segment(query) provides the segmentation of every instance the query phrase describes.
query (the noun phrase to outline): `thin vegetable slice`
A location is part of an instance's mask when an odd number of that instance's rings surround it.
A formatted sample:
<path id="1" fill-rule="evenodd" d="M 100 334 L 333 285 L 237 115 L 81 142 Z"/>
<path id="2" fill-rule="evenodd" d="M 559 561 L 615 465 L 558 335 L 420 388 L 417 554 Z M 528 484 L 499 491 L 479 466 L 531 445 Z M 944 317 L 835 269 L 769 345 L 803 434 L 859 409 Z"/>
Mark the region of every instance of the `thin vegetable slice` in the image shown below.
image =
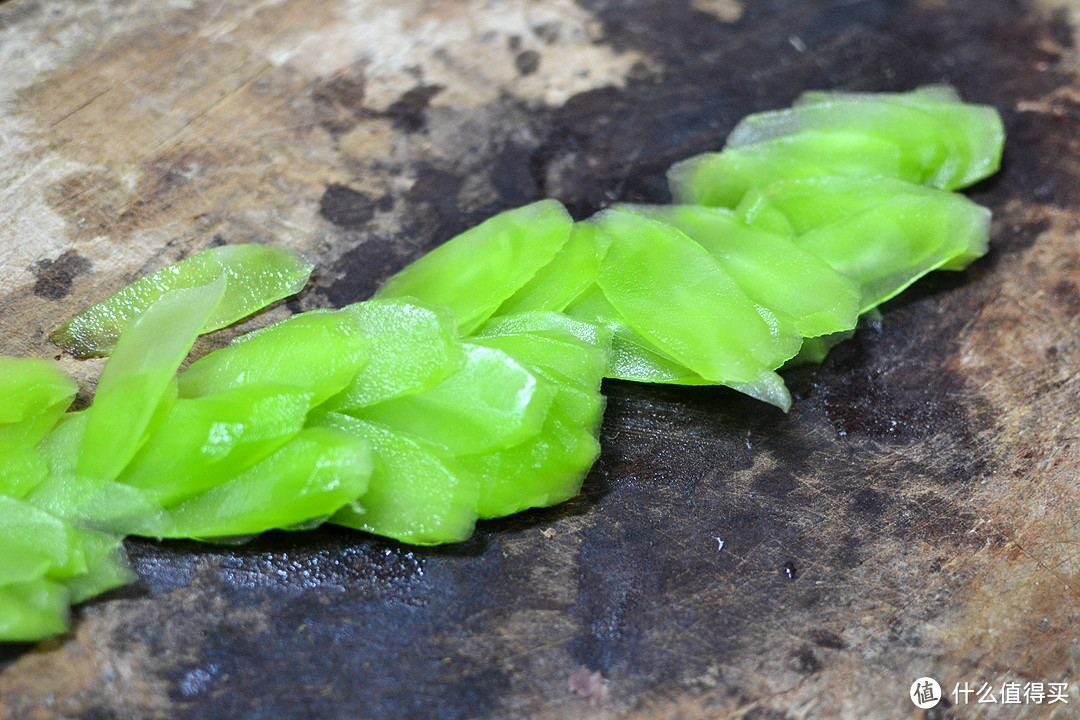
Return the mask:
<path id="1" fill-rule="evenodd" d="M 115 478 L 131 459 L 175 377 L 176 371 L 224 293 L 225 279 L 220 277 L 208 286 L 175 290 L 164 295 L 134 321 L 122 336 L 113 355 L 103 370 L 94 401 L 88 413 L 77 469 L 78 474 L 108 480 Z"/>
<path id="2" fill-rule="evenodd" d="M 566 242 L 571 232 L 573 222 L 564 207 L 555 200 L 544 200 L 519 208 L 501 213 L 439 246 L 390 278 L 376 294 L 376 298 L 412 297 L 426 303 L 449 307 L 456 313 L 460 330 L 467 334 L 495 312 L 497 308 L 551 261 Z"/>
<path id="3" fill-rule="evenodd" d="M 231 324 L 278 300 L 298 292 L 307 281 L 314 266 L 294 251 L 279 247 L 251 244 L 241 244 L 211 248 L 143 277 L 120 290 L 104 301 L 90 307 L 56 329 L 49 337 L 52 341 L 78 357 L 100 357 L 111 353 L 125 328 L 156 301 L 170 291 L 204 286 L 225 275 L 227 287 L 220 303 L 205 319 L 200 332 L 208 332 Z"/>
<path id="4" fill-rule="evenodd" d="M 357 505 L 343 508 L 331 518 L 331 522 L 416 544 L 427 545 L 463 541 L 472 534 L 477 516 L 477 479 L 440 446 L 378 424 L 335 413 L 316 411 L 316 422 L 341 429 L 370 443 L 373 457 L 373 470 L 368 489 L 360 498 Z"/>
<path id="5" fill-rule="evenodd" d="M 707 380 L 722 383 L 755 381 L 762 372 L 774 369 L 796 354 L 802 340 L 794 327 L 752 302 L 702 247 L 673 227 L 630 212 L 611 210 L 598 215 L 596 220 L 613 240 L 597 279 L 606 297 L 627 324 L 667 354 Z"/>
<path id="6" fill-rule="evenodd" d="M 688 205 L 649 206 L 632 205 L 622 207 L 676 227 L 708 251 L 751 300 L 779 315 L 790 317 L 803 338 L 814 337 L 853 329 L 857 323 L 860 299 L 859 286 L 823 261 L 786 238 L 750 227 L 731 211 Z"/>

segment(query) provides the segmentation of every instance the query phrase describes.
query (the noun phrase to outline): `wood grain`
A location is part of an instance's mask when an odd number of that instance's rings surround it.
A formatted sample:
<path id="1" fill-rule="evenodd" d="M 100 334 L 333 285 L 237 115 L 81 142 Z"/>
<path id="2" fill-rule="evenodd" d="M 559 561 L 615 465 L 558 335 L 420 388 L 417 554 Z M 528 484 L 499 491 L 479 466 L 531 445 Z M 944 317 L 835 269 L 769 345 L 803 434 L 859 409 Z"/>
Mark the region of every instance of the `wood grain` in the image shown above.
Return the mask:
<path id="1" fill-rule="evenodd" d="M 734 122 L 749 112 L 786 105 L 805 88 L 906 89 L 927 82 L 952 81 L 967 99 L 997 105 L 1010 131 L 1005 168 L 970 194 L 995 212 L 991 254 L 966 271 L 922 281 L 819 367 L 788 374 L 797 402 L 788 416 L 723 390 L 609 384 L 603 455 L 580 497 L 563 506 L 486 524 L 463 546 L 419 550 L 339 529 L 271 534 L 241 548 L 129 540 L 140 583 L 78 608 L 72 634 L 44 644 L 0 649 L 0 718 L 307 717 L 334 718 L 726 718 L 1069 717 L 1080 700 L 1080 548 L 1076 366 L 1080 357 L 1078 59 L 1070 19 L 1080 6 L 1000 0 L 807 2 L 603 0 L 187 1 L 90 0 L 66 4 L 5 0 L 0 7 L 0 337 L 4 354 L 55 357 L 46 337 L 52 326 L 139 275 L 218 242 L 272 242 L 302 249 L 320 268 L 303 294 L 196 347 L 201 354 L 238 333 L 299 311 L 360 300 L 412 258 L 497 211 L 543 197 L 557 197 L 580 218 L 616 200 L 665 201 L 664 170 L 674 161 L 720 145 Z M 950 693 L 955 683 L 1069 682 L 1070 705 L 964 705 L 918 712 L 906 697 L 912 680 L 933 675 Z M 62 359 L 90 396 L 102 364 Z M 607 694 L 572 692 L 579 689 L 602 679 Z"/>

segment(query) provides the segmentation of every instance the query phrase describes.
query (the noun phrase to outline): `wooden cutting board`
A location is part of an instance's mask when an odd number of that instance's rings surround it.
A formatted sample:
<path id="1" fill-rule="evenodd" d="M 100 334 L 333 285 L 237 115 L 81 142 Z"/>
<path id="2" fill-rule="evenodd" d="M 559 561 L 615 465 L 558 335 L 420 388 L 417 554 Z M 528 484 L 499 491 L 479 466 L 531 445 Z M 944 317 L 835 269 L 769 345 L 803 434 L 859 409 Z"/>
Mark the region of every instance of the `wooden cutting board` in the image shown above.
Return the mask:
<path id="1" fill-rule="evenodd" d="M 43 644 L 0 648 L 0 718 L 729 718 L 1072 717 L 1080 700 L 1079 382 L 1080 78 L 1072 24 L 1080 3 L 993 0 L 808 2 L 717 0 L 369 0 L 232 2 L 223 0 L 41 2 L 0 1 L 0 341 L 5 355 L 56 357 L 45 336 L 53 325 L 143 273 L 217 243 L 268 242 L 299 248 L 319 265 L 302 295 L 196 346 L 199 353 L 293 312 L 361 300 L 404 263 L 491 214 L 542 197 L 556 197 L 581 218 L 614 201 L 666 201 L 664 170 L 675 160 L 718 146 L 743 114 L 787 105 L 805 88 L 896 90 L 947 80 L 968 99 L 998 106 L 1009 131 L 1005 168 L 970 194 L 995 212 L 991 253 L 967 271 L 923 280 L 818 367 L 787 374 L 797 401 L 788 416 L 728 391 L 609 383 L 602 456 L 579 498 L 559 507 L 486 524 L 462 546 L 420 550 L 340 529 L 271 534 L 241 547 L 129 540 L 140 583 L 77 608 L 71 635 Z M 1002 683 L 1066 682 L 1070 703 L 1002 705 Z M 907 696 L 913 680 L 936 677 L 952 706 L 918 711 Z M 101 364 L 62 358 L 90 396 Z M 962 684 L 994 686 L 995 705 L 952 694 Z"/>

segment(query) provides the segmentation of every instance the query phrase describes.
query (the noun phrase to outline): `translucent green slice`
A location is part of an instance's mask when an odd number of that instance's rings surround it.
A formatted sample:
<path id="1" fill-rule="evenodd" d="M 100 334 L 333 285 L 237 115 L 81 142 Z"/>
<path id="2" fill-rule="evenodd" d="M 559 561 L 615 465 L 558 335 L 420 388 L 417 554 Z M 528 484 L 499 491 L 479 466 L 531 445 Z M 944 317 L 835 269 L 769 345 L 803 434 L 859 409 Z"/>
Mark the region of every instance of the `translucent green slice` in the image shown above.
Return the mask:
<path id="1" fill-rule="evenodd" d="M 332 517 L 331 522 L 414 544 L 427 545 L 463 541 L 472 534 L 477 516 L 477 479 L 443 448 L 410 435 L 377 424 L 334 413 L 318 414 L 318 422 L 338 427 L 371 443 L 374 466 L 367 492 L 359 499 L 358 506 L 347 506 Z"/>
<path id="2" fill-rule="evenodd" d="M 365 492 L 372 469 L 370 449 L 367 442 L 355 435 L 332 428 L 313 427 L 304 430 L 275 453 L 226 482 L 168 509 L 169 520 L 163 536 L 205 538 L 254 534 L 277 528 L 285 528 L 330 516 Z"/>
<path id="3" fill-rule="evenodd" d="M 690 205 L 620 206 L 676 227 L 708 251 L 752 301 L 792 320 L 802 337 L 815 337 L 854 328 L 857 322 L 860 298 L 858 285 L 836 271 L 826 263 L 788 239 L 747 225 L 740 217 L 729 211 Z"/>
<path id="4" fill-rule="evenodd" d="M 613 239 L 598 277 L 597 284 L 625 322 L 664 352 L 707 380 L 723 383 L 755 381 L 763 371 L 775 369 L 797 353 L 802 339 L 792 325 L 752 302 L 706 250 L 674 227 L 630 212 L 609 209 L 594 219 Z"/>
<path id="5" fill-rule="evenodd" d="M 803 93 L 796 101 L 795 106 L 845 101 L 885 100 L 918 108 L 938 118 L 952 136 L 952 141 L 962 159 L 953 173 L 947 175 L 943 172 L 931 178 L 928 184 L 945 189 L 957 189 L 966 187 L 995 173 L 1000 166 L 1005 136 L 1003 123 L 997 110 L 990 106 L 964 103 L 954 88 L 945 85 L 924 86 L 910 92 L 894 93 L 856 93 L 840 91 L 811 91 Z"/>
<path id="6" fill-rule="evenodd" d="M 178 399 L 165 419 L 163 429 L 149 437 L 117 478 L 118 482 L 145 490 L 150 499 L 163 505 L 170 505 L 208 489 L 241 472 L 278 449 L 302 430 L 311 401 L 311 394 L 299 388 L 257 381 L 197 399 Z"/>
<path id="7" fill-rule="evenodd" d="M 76 469 L 78 474 L 101 479 L 114 479 L 132 458 L 159 405 L 174 382 L 175 374 L 207 319 L 219 302 L 225 289 L 223 277 L 206 286 L 174 290 L 163 295 L 128 326 L 102 372 L 93 404 L 88 411 L 82 446 Z"/>
<path id="8" fill-rule="evenodd" d="M 0 585 L 0 641 L 13 642 L 31 642 L 66 632 L 69 623 L 70 591 L 60 583 L 42 578 L 30 581 Z"/>
<path id="9" fill-rule="evenodd" d="M 936 269 L 958 269 L 986 252 L 989 235 L 990 212 L 958 194 L 885 179 L 858 181 L 847 178 L 820 178 L 781 182 L 759 192 L 756 201 L 740 210 L 751 224 L 762 208 L 785 215 L 797 232 L 796 243 L 860 285 L 862 313 L 899 293 L 922 275 Z"/>
<path id="10" fill-rule="evenodd" d="M 523 207 L 501 213 L 455 237 L 420 258 L 390 278 L 376 294 L 376 298 L 412 297 L 426 303 L 449 307 L 456 313 L 461 331 L 466 334 L 480 324 L 555 257 L 569 237 L 573 222 L 564 207 L 555 200 L 544 200 Z"/>
<path id="11" fill-rule="evenodd" d="M 842 131 L 809 129 L 795 133 L 736 147 L 728 147 L 721 152 L 702 154 L 677 163 L 668 171 L 668 183 L 675 203 L 734 208 L 751 189 L 769 185 L 779 180 L 834 175 L 857 177 L 888 176 L 921 183 L 926 177 L 925 169 L 891 140 L 866 134 Z"/>
<path id="12" fill-rule="evenodd" d="M 252 244 L 241 244 L 208 249 L 139 279 L 101 302 L 90 307 L 56 329 L 49 337 L 53 342 L 79 357 L 98 357 L 110 354 L 125 328 L 156 301 L 171 290 L 204 286 L 223 276 L 227 279 L 227 286 L 220 304 L 206 317 L 200 331 L 207 332 L 229 325 L 278 300 L 298 292 L 306 282 L 314 266 L 293 250 L 278 247 Z"/>
<path id="13" fill-rule="evenodd" d="M 610 356 L 610 330 L 604 331 L 598 326 L 573 320 L 561 313 L 531 312 L 505 318 L 497 318 L 485 324 L 470 341 L 502 350 L 523 363 L 555 388 L 554 404 L 561 408 L 572 421 L 590 433 L 598 431 L 606 402 L 600 391 L 600 384 L 607 370 Z M 591 341 L 581 339 L 582 336 L 591 337 Z"/>
<path id="14" fill-rule="evenodd" d="M 458 461 L 477 478 L 479 485 L 477 512 L 481 518 L 501 517 L 534 507 L 544 507 L 563 502 L 579 493 L 584 478 L 599 454 L 599 444 L 594 435 L 573 422 L 559 406 L 553 406 L 540 433 L 515 447 L 493 453 L 461 457 Z"/>
<path id="15" fill-rule="evenodd" d="M 75 528 L 73 532 L 73 542 L 78 545 L 86 563 L 86 572 L 73 575 L 61 580 L 70 592 L 71 603 L 78 603 L 112 589 L 135 581 L 137 576 L 130 566 L 120 536 Z"/>
<path id="16" fill-rule="evenodd" d="M 729 134 L 725 148 L 734 148 L 809 131 L 832 131 L 867 135 L 894 143 L 901 149 L 900 168 L 918 167 L 917 182 L 929 182 L 934 178 L 951 176 L 966 162 L 952 135 L 938 117 L 920 108 L 876 98 L 871 99 L 841 100 L 809 104 L 787 109 L 767 112 L 746 116 Z"/>
<path id="17" fill-rule="evenodd" d="M 49 466 L 47 460 L 30 444 L 0 443 L 0 493 L 17 498 L 23 497 L 40 484 L 49 476 Z"/>
<path id="18" fill-rule="evenodd" d="M 540 429 L 555 394 L 553 388 L 506 352 L 482 345 L 465 343 L 465 363 L 461 369 L 430 390 L 396 398 L 357 411 L 356 417 L 405 432 L 446 448 L 454 455 L 472 454 L 510 447 L 537 433 Z"/>
<path id="19" fill-rule="evenodd" d="M 531 367 L 540 367 L 565 381 L 583 388 L 596 389 L 604 375 L 608 362 L 608 339 L 603 347 L 593 345 L 560 330 L 542 330 L 514 332 L 501 332 L 485 325 L 478 335 L 471 337 L 469 341 L 491 348 L 497 348 Z"/>
<path id="20" fill-rule="evenodd" d="M 29 581 L 46 576 L 59 577 L 85 570 L 84 559 L 72 557 L 72 538 L 66 523 L 27 502 L 0 494 L 0 557 L 5 558 L 0 565 L 0 584 Z"/>
<path id="21" fill-rule="evenodd" d="M 539 269 L 531 279 L 500 305 L 495 314 L 501 316 L 537 310 L 561 311 L 595 283 L 600 264 L 612 240 L 595 223 L 579 222 L 575 224 L 565 244 L 548 264 Z"/>
<path id="22" fill-rule="evenodd" d="M 230 345 L 210 353 L 190 365 L 177 379 L 181 399 L 199 397 L 253 383 L 272 383 L 292 386 L 310 394 L 312 404 L 317 405 L 348 387 L 369 358 L 369 350 L 366 335 L 356 322 L 354 314 L 344 311 L 315 311 L 296 315 L 284 321 L 240 337 Z"/>
<path id="23" fill-rule="evenodd" d="M 455 315 L 447 308 L 425 305 L 413 300 L 390 299 L 362 302 L 348 306 L 343 311 L 352 315 L 356 324 L 366 335 L 370 350 L 369 359 L 347 387 L 326 404 L 329 409 L 351 412 L 388 399 L 430 389 L 458 370 L 464 362 L 464 352 L 460 342 Z"/>
<path id="24" fill-rule="evenodd" d="M 12 426 L 20 425 L 18 436 L 35 443 L 51 428 L 51 424 L 62 414 L 78 391 L 78 386 L 57 363 L 34 358 L 17 358 L 0 356 L 0 397 L 3 401 L 0 405 L 0 440 L 14 435 Z M 50 418 L 43 422 L 49 427 L 36 428 L 36 422 L 43 411 L 50 411 Z"/>
<path id="25" fill-rule="evenodd" d="M 605 376 L 637 382 L 699 386 L 723 384 L 745 394 L 776 406 L 787 412 L 790 408 L 792 399 L 782 379 L 771 370 L 763 370 L 755 380 L 724 383 L 707 380 L 666 354 L 630 327 L 606 299 L 599 288 L 595 288 L 567 310 L 571 316 L 607 326 L 613 333 L 610 346 L 609 364 Z"/>

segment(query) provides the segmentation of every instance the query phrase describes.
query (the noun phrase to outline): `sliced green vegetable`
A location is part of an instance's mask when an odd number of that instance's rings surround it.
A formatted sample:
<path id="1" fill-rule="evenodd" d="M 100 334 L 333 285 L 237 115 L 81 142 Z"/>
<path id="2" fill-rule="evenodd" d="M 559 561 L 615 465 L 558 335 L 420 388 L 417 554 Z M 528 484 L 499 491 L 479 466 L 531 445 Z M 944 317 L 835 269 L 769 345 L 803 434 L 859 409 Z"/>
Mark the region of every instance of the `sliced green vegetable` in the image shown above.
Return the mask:
<path id="1" fill-rule="evenodd" d="M 317 422 L 341 429 L 370 443 L 374 462 L 369 487 L 356 506 L 345 506 L 331 518 L 331 522 L 419 545 L 427 545 L 463 541 L 472 534 L 477 516 L 478 480 L 442 447 L 384 426 L 335 413 L 325 412 L 317 415 Z"/>
<path id="2" fill-rule="evenodd" d="M 555 390 L 507 353 L 497 349 L 466 343 L 465 362 L 461 369 L 430 390 L 387 400 L 356 412 L 357 417 L 416 436 L 444 447 L 454 455 L 482 453 L 513 446 L 538 432 L 551 405 Z"/>
<path id="3" fill-rule="evenodd" d="M 543 200 L 520 208 L 501 213 L 436 248 L 390 278 L 376 294 L 377 298 L 413 297 L 425 303 L 449 307 L 456 313 L 460 330 L 466 334 L 479 325 L 555 257 L 570 235 L 573 222 L 564 207 L 555 200 Z"/>
<path id="4" fill-rule="evenodd" d="M 127 328 L 102 372 L 93 404 L 89 410 L 76 469 L 79 475 L 108 480 L 115 478 L 134 455 L 148 426 L 174 380 L 175 373 L 204 325 L 223 295 L 225 279 L 220 277 L 208 286 L 174 290 L 163 295 Z"/>
<path id="5" fill-rule="evenodd" d="M 312 405 L 319 404 L 348 387 L 369 358 L 368 342 L 364 332 L 355 321 L 354 314 L 344 311 L 319 312 L 298 314 L 282 322 L 240 337 L 230 345 L 210 353 L 189 366 L 178 378 L 180 398 L 192 398 L 256 383 L 286 384 L 309 393 Z"/>
<path id="6" fill-rule="evenodd" d="M 370 348 L 370 358 L 345 389 L 327 403 L 328 409 L 350 412 L 393 398 L 430 389 L 458 370 L 464 362 L 464 354 L 457 328 L 456 318 L 449 309 L 420 303 L 413 300 L 389 299 L 368 301 L 348 306 L 342 311 L 349 313 L 366 337 Z"/>
<path id="7" fill-rule="evenodd" d="M 125 328 L 156 301 L 170 291 L 205 286 L 223 275 L 227 280 L 227 286 L 220 303 L 205 319 L 200 332 L 208 332 L 231 324 L 278 300 L 298 292 L 307 281 L 314 266 L 294 251 L 278 247 L 253 244 L 240 244 L 211 248 L 143 277 L 118 291 L 106 300 L 85 310 L 52 332 L 50 340 L 78 357 L 98 357 L 110 354 Z"/>
<path id="8" fill-rule="evenodd" d="M 781 317 L 791 318 L 802 337 L 814 337 L 852 329 L 857 323 L 860 299 L 859 286 L 836 271 L 825 262 L 788 239 L 750 226 L 732 212 L 719 209 L 685 205 L 651 206 L 619 206 L 671 225 L 686 234 L 710 253 L 750 299 Z"/>
<path id="9" fill-rule="evenodd" d="M 372 469 L 370 449 L 367 442 L 353 434 L 327 427 L 312 427 L 305 430 L 275 453 L 226 482 L 169 509 L 164 536 L 206 538 L 254 534 L 277 528 L 283 528 L 330 516 L 365 492 Z"/>
<path id="10" fill-rule="evenodd" d="M 764 371 L 775 369 L 797 353 L 802 340 L 795 328 L 763 307 L 754 304 L 705 249 L 673 227 L 630 212 L 609 209 L 595 219 L 613 238 L 597 280 L 609 302 L 629 326 L 677 361 L 704 378 L 718 383 L 753 382 Z"/>
<path id="11" fill-rule="evenodd" d="M 549 263 L 538 270 L 530 280 L 502 303 L 495 314 L 502 316 L 537 310 L 561 311 L 595 283 L 598 270 L 612 240 L 596 223 L 579 222 L 574 224 L 566 243 Z"/>

